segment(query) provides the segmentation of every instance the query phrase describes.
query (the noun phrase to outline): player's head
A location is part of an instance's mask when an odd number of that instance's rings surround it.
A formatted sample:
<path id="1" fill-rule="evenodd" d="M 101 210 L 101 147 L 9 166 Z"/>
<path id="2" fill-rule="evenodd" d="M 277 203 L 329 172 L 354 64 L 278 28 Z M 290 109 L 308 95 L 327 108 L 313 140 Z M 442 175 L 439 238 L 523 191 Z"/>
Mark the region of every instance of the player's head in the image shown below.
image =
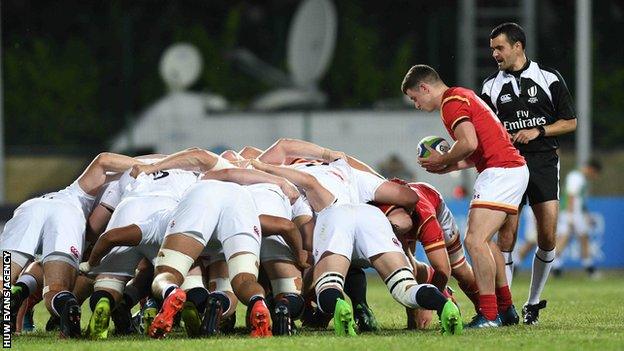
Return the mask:
<path id="1" fill-rule="evenodd" d="M 521 69 L 517 65 L 526 61 L 525 55 L 526 41 L 526 36 L 522 27 L 515 23 L 508 22 L 499 25 L 493 29 L 490 35 L 490 47 L 492 51 L 492 57 L 496 60 L 499 70 L 516 70 Z"/>
<path id="2" fill-rule="evenodd" d="M 588 178 L 594 179 L 598 177 L 602 170 L 602 164 L 600 160 L 593 158 L 586 163 L 585 169 L 585 173 Z"/>
<path id="3" fill-rule="evenodd" d="M 424 110 L 430 112 L 436 109 L 438 106 L 436 99 L 438 96 L 438 88 L 444 84 L 437 72 L 432 67 L 422 64 L 412 66 L 405 76 L 401 86 L 402 92 L 410 98 L 414 103 L 416 109 Z"/>

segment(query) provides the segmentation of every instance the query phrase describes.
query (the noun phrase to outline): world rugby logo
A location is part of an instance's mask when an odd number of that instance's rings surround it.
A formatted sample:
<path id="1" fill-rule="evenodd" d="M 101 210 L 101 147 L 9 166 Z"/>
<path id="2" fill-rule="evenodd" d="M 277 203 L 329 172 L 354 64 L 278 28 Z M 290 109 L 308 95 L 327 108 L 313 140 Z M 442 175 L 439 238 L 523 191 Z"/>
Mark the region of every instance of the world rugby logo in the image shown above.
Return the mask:
<path id="1" fill-rule="evenodd" d="M 527 91 L 527 92 L 530 97 L 528 100 L 529 103 L 534 103 L 538 102 L 537 94 L 538 90 L 537 91 L 537 86 L 531 86 Z"/>

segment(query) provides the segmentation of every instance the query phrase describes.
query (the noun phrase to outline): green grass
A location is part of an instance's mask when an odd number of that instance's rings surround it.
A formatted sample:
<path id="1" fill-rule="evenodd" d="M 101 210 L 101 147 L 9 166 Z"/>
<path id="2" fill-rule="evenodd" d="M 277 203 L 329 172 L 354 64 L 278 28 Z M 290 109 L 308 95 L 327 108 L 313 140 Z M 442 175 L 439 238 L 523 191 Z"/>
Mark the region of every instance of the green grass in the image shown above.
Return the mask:
<path id="1" fill-rule="evenodd" d="M 384 330 L 378 333 L 360 335 L 354 338 L 338 338 L 333 336 L 333 331 L 314 332 L 304 331 L 298 336 L 289 338 L 251 339 L 244 335 L 211 339 L 187 339 L 183 333 L 174 333 L 165 340 L 151 340 L 141 337 L 110 338 L 106 341 L 59 340 L 56 333 L 36 332 L 32 334 L 13 337 L 13 348 L 20 350 L 93 350 L 97 351 L 112 350 L 163 350 L 174 349 L 182 351 L 202 350 L 325 350 L 329 349 L 368 350 L 476 350 L 586 350 L 590 349 L 613 350 L 624 348 L 624 308 L 621 302 L 624 292 L 624 280 L 621 272 L 609 272 L 600 280 L 589 280 L 581 274 L 570 274 L 561 279 L 551 279 L 543 296 L 548 299 L 548 308 L 542 311 L 541 320 L 538 326 L 518 326 L 476 331 L 465 331 L 464 336 L 442 337 L 437 330 L 437 318 L 430 329 L 425 331 L 404 331 L 406 320 L 403 308 L 395 303 L 380 280 L 376 277 L 369 279 L 369 302 Z M 526 299 L 528 288 L 528 275 L 520 275 L 514 282 L 513 291 L 519 310 Z M 457 294 L 466 322 L 472 317 L 473 311 L 464 295 L 459 292 Z M 41 303 L 36 308 L 35 320 L 38 328 L 42 330 L 48 315 Z M 83 307 L 83 328 L 88 322 L 89 312 L 86 303 Z M 238 306 L 238 324 L 243 325 L 244 308 Z"/>

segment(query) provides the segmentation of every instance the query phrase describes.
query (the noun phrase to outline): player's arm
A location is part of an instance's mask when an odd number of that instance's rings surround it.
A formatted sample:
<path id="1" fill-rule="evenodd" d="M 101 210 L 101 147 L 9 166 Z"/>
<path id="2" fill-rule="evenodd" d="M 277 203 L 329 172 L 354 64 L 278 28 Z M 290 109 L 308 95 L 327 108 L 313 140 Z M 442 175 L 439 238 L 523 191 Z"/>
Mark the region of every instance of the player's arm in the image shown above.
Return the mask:
<path id="1" fill-rule="evenodd" d="M 94 267 L 98 265 L 103 257 L 111 251 L 115 246 L 135 246 L 139 244 L 142 237 L 142 233 L 139 226 L 133 224 L 126 226 L 112 229 L 101 235 L 98 239 L 94 246 L 88 261 L 89 267 Z"/>
<path id="2" fill-rule="evenodd" d="M 287 219 L 279 217 L 267 215 L 260 215 L 259 217 L 263 236 L 280 235 L 285 241 L 294 253 L 297 260 L 297 264 L 303 269 L 310 267 L 307 263 L 308 253 L 307 251 L 303 249 L 302 236 L 296 224 Z"/>
<path id="3" fill-rule="evenodd" d="M 95 196 L 101 186 L 110 180 L 107 176 L 107 172 L 122 172 L 138 164 L 142 164 L 142 162 L 131 157 L 119 154 L 104 152 L 95 157 L 94 159 L 78 179 L 78 183 L 81 189 L 87 193 L 87 194 Z"/>
<path id="4" fill-rule="evenodd" d="M 252 146 L 245 146 L 239 151 L 239 155 L 245 159 L 250 159 L 259 157 L 262 153 L 264 151 L 260 149 Z"/>
<path id="5" fill-rule="evenodd" d="M 439 154 L 427 146 L 430 151 L 430 156 L 427 158 L 418 158 L 420 165 L 428 171 L 439 171 L 446 167 L 456 167 L 457 170 L 461 166 L 467 166 L 467 164 L 459 164 L 459 162 L 464 160 L 470 156 L 478 147 L 478 140 L 474 126 L 466 117 L 454 127 L 454 133 L 457 141 L 453 144 L 448 152 L 444 154 Z"/>
<path id="6" fill-rule="evenodd" d="M 252 162 L 253 167 L 262 171 L 285 178 L 303 190 L 311 207 L 317 212 L 331 205 L 335 200 L 334 196 L 325 188 L 320 184 L 316 178 L 309 174 L 291 168 L 276 166 L 264 163 L 254 159 Z"/>
<path id="7" fill-rule="evenodd" d="M 196 148 L 183 150 L 168 156 L 150 165 L 142 165 L 134 167 L 131 172 L 131 176 L 135 177 L 142 173 L 150 174 L 168 169 L 180 169 L 192 171 L 207 171 L 212 169 L 215 170 L 234 167 L 232 164 L 223 158 L 209 151 Z"/>
<path id="8" fill-rule="evenodd" d="M 404 208 L 407 213 L 411 213 L 419 199 L 418 194 L 409 187 L 405 185 L 400 184 L 390 181 L 385 181 L 377 188 L 374 194 L 374 201 L 380 203 L 394 205 Z"/>
<path id="9" fill-rule="evenodd" d="M 96 242 L 98 238 L 104 231 L 112 215 L 112 210 L 106 207 L 100 202 L 93 210 L 87 220 L 85 240 L 92 243 Z"/>
<path id="10" fill-rule="evenodd" d="M 214 171 L 209 171 L 204 173 L 202 177 L 204 179 L 211 179 L 232 182 L 243 185 L 247 185 L 261 183 L 267 183 L 274 184 L 280 187 L 289 198 L 292 204 L 300 195 L 299 191 L 294 186 L 294 185 L 285 178 L 254 169 L 247 169 L 231 168 Z"/>
<path id="11" fill-rule="evenodd" d="M 540 137 L 552 136 L 556 136 L 572 132 L 572 131 L 576 130 L 577 122 L 576 118 L 571 119 L 560 119 L 551 124 L 529 129 L 524 129 L 517 132 L 512 135 L 512 141 L 515 143 L 527 144 L 530 141 L 536 139 Z M 542 133 L 541 128 L 543 128 L 543 132 Z"/>
<path id="12" fill-rule="evenodd" d="M 310 142 L 296 139 L 281 138 L 259 156 L 258 155 L 258 160 L 268 164 L 279 165 L 283 164 L 287 158 L 306 158 L 322 160 L 330 162 L 340 158 L 346 159 L 346 155 L 344 153 L 325 148 Z"/>

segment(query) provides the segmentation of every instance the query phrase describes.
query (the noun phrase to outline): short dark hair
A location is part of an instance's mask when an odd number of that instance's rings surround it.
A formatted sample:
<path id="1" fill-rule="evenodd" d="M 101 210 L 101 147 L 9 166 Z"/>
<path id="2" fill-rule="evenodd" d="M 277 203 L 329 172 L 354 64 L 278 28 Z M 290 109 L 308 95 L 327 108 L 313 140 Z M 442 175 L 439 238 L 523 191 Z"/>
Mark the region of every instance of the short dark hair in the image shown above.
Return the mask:
<path id="1" fill-rule="evenodd" d="M 516 23 L 508 22 L 499 25 L 495 27 L 492 31 L 490 35 L 490 39 L 493 39 L 497 37 L 502 34 L 505 34 L 509 43 L 512 45 L 519 41 L 522 45 L 522 49 L 526 49 L 526 35 L 523 28 Z"/>
<path id="2" fill-rule="evenodd" d="M 401 88 L 402 92 L 406 94 L 408 89 L 410 89 L 422 82 L 429 83 L 434 83 L 442 80 L 441 79 L 437 72 L 431 67 L 427 65 L 422 64 L 418 64 L 411 67 L 405 76 L 402 83 Z"/>
<path id="3" fill-rule="evenodd" d="M 600 173 L 602 170 L 602 162 L 594 157 L 587 162 L 587 166 L 591 167 L 592 168 L 597 172 Z"/>

